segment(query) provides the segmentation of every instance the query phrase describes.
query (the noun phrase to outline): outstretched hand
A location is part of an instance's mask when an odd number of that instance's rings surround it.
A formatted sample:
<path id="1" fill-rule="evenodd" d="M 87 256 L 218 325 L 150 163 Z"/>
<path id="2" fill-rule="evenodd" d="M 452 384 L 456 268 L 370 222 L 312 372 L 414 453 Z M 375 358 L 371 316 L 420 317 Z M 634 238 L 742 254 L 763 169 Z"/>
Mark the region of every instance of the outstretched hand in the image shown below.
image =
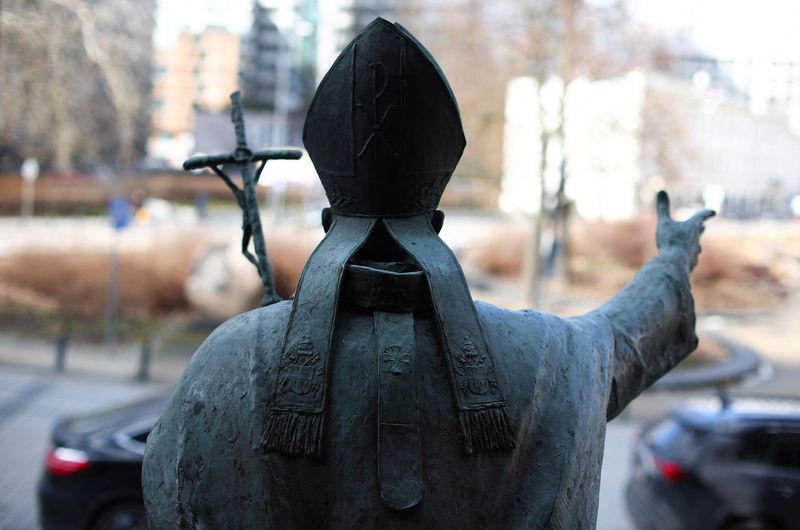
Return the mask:
<path id="1" fill-rule="evenodd" d="M 717 214 L 712 210 L 703 210 L 697 213 L 687 220 L 682 222 L 674 221 L 670 213 L 670 202 L 668 194 L 664 191 L 659 191 L 656 198 L 657 206 L 658 222 L 656 234 L 656 243 L 661 255 L 673 255 L 677 257 L 685 258 L 690 271 L 696 266 L 701 247 L 699 243 L 699 238 L 705 228 L 705 221 Z"/>

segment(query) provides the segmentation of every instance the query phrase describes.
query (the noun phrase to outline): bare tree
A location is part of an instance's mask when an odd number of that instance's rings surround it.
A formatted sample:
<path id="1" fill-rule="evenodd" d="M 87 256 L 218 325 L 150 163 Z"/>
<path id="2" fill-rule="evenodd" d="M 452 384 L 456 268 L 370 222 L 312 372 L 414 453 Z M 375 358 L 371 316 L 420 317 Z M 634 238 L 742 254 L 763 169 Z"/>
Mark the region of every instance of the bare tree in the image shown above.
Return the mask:
<path id="1" fill-rule="evenodd" d="M 503 25 L 508 36 L 507 43 L 515 75 L 529 76 L 535 80 L 536 92 L 532 95 L 538 107 L 540 163 L 537 171 L 540 193 L 540 210 L 533 220 L 533 233 L 526 268 L 528 302 L 533 305 L 537 304 L 541 266 L 539 254 L 547 202 L 553 203 L 549 215 L 554 234 L 554 254 L 560 248 L 562 268 L 567 261 L 563 258 L 567 241 L 568 204 L 565 193 L 568 172 L 567 133 L 565 126 L 567 94 L 572 83 L 579 78 L 598 78 L 616 75 L 631 66 L 631 34 L 626 11 L 620 2 L 600 6 L 590 4 L 584 0 L 518 0 L 508 12 Z M 544 87 L 552 79 L 558 79 L 559 94 L 554 124 L 550 124 L 545 120 Z M 545 181 L 549 158 L 558 159 L 559 183 L 550 202 Z M 556 146 L 559 151 L 551 157 L 550 152 Z"/>
<path id="2" fill-rule="evenodd" d="M 498 35 L 492 25 L 491 13 L 496 7 L 484 0 L 451 0 L 430 3 L 422 22 L 416 30 L 429 48 L 446 73 L 462 111 L 461 116 L 468 143 L 457 172 L 456 178 L 481 179 L 499 184 L 502 168 L 502 138 L 504 122 L 505 88 L 509 79 L 509 71 L 496 44 Z"/>
<path id="3" fill-rule="evenodd" d="M 0 31 L 4 37 L 0 44 L 0 68 L 5 72 L 13 72 L 10 82 L 0 84 L 0 143 L 15 145 L 21 153 L 50 161 L 62 169 L 69 169 L 76 163 L 118 162 L 127 165 L 134 163 L 143 146 L 146 126 L 149 120 L 149 84 L 154 0 L 6 0 L 0 19 Z"/>

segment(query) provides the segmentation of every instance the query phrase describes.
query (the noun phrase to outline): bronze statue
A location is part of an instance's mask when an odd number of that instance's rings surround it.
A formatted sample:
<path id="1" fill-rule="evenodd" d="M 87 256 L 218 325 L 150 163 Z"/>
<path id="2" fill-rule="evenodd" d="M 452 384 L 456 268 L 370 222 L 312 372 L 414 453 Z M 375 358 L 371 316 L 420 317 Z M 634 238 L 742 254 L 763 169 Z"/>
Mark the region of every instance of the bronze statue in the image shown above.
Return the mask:
<path id="1" fill-rule="evenodd" d="M 350 43 L 321 82 L 306 119 L 304 139 L 332 206 L 322 216 L 327 234 L 308 261 L 293 301 L 279 302 L 239 316 L 218 327 L 197 351 L 148 441 L 142 478 L 150 528 L 266 528 L 270 529 L 363 528 L 579 529 L 595 527 L 606 422 L 696 347 L 694 308 L 688 279 L 697 259 L 703 222 L 714 213 L 705 210 L 684 223 L 671 220 L 666 193 L 659 194 L 657 241 L 660 251 L 616 297 L 588 315 L 567 319 L 534 311 L 510 311 L 472 300 L 457 259 L 437 235 L 445 216 L 435 208 L 465 146 L 457 104 L 440 68 L 420 43 L 402 27 L 378 18 Z"/>

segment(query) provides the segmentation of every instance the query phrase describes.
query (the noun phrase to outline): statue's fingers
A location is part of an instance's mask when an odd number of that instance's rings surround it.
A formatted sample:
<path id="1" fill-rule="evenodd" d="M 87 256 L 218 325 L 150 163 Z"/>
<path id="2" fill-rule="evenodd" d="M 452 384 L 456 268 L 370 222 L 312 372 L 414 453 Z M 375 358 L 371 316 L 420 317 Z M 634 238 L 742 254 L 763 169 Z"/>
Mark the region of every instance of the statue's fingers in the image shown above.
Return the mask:
<path id="1" fill-rule="evenodd" d="M 656 205 L 657 213 L 659 220 L 671 220 L 670 207 L 670 202 L 669 197 L 666 191 L 662 190 L 657 193 L 656 201 Z"/>
<path id="2" fill-rule="evenodd" d="M 699 212 L 692 216 L 688 221 L 693 224 L 697 224 L 702 226 L 702 223 L 708 219 L 716 215 L 716 211 L 707 209 Z"/>

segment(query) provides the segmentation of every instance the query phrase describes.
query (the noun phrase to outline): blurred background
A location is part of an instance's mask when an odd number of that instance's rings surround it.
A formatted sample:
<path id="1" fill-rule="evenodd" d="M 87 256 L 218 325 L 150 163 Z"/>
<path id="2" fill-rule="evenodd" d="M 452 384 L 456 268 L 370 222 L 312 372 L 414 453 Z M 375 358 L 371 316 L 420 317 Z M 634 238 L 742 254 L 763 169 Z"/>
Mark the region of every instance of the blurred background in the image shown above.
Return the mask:
<path id="1" fill-rule="evenodd" d="M 796 292 L 800 275 L 800 45 L 792 1 L 671 0 L 67 0 L 1 0 L 0 5 L 0 529 L 39 528 L 37 481 L 59 472 L 58 439 L 52 428 L 56 419 L 167 392 L 205 336 L 223 320 L 259 305 L 261 284 L 254 268 L 240 255 L 241 213 L 229 189 L 212 172 L 184 173 L 180 164 L 190 155 L 228 152 L 235 146 L 228 95 L 241 88 L 250 147 L 301 146 L 302 123 L 316 86 L 345 44 L 377 15 L 403 24 L 427 46 L 444 70 L 459 102 L 468 145 L 441 203 L 447 217 L 442 235 L 460 258 L 475 298 L 513 308 L 532 307 L 568 316 L 585 312 L 617 292 L 655 252 L 654 194 L 668 189 L 677 218 L 707 206 L 720 214 L 707 225 L 700 262 L 692 278 L 699 316 L 700 348 L 664 384 L 640 397 L 609 429 L 598 529 L 635 529 L 624 492 L 642 429 L 690 397 L 754 395 L 800 398 L 800 365 L 793 325 L 800 315 Z M 306 259 L 323 234 L 319 220 L 326 200 L 309 159 L 268 163 L 258 190 L 268 250 L 280 294 L 290 297 Z M 103 500 L 73 499 L 74 528 L 135 528 L 137 511 L 111 508 L 136 504 L 136 493 Z"/>

